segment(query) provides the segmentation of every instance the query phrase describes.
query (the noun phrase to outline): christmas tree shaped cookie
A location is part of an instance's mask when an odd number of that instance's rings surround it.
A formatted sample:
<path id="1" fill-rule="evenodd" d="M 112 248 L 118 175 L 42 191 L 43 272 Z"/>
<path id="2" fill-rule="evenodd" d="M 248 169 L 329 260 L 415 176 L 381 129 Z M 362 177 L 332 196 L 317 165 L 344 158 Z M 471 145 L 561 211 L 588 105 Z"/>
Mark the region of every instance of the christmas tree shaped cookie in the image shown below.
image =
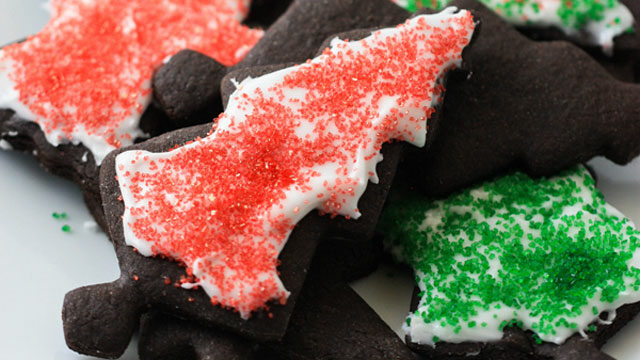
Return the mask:
<path id="1" fill-rule="evenodd" d="M 498 346 L 516 328 L 525 331 L 534 352 L 541 356 L 553 343 L 556 348 L 573 343 L 572 337 L 584 337 L 591 347 L 599 332 L 615 319 L 616 311 L 624 305 L 640 302 L 640 233 L 629 220 L 605 202 L 587 168 L 579 166 L 552 178 L 535 180 L 521 173 L 515 173 L 467 190 L 440 201 L 425 201 L 412 194 L 396 194 L 383 216 L 382 223 L 386 244 L 397 258 L 414 268 L 419 289 L 417 306 L 408 317 L 403 327 L 409 340 L 418 347 L 437 354 L 439 347 L 450 350 L 455 344 L 474 343 L 489 344 L 483 351 L 489 351 L 491 344 Z"/>

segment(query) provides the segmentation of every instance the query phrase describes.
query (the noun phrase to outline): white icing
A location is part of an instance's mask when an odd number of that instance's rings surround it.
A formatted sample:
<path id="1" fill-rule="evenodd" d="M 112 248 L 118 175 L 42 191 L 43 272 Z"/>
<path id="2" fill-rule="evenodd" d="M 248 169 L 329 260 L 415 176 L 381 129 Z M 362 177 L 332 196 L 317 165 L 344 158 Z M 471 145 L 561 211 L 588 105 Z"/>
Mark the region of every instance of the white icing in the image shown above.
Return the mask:
<path id="1" fill-rule="evenodd" d="M 10 143 L 3 139 L 0 139 L 0 149 L 5 150 L 13 150 L 13 148 Z"/>
<path id="2" fill-rule="evenodd" d="M 415 313 L 428 312 L 429 306 L 422 297 L 416 311 L 408 315 L 409 326 L 406 322 L 402 325 L 404 332 L 411 337 L 412 341 L 420 344 L 436 346 L 432 338 L 436 337 L 441 341 L 450 343 L 473 342 L 489 342 L 501 340 L 504 332 L 498 328 L 502 322 L 516 319 L 522 322 L 522 329 L 533 330 L 532 324 L 539 323 L 541 316 L 532 316 L 525 310 L 507 306 L 502 303 L 496 303 L 490 304 L 490 310 L 484 310 L 480 307 L 476 307 L 477 315 L 465 320 L 465 322 L 475 321 L 478 325 L 472 328 L 463 325 L 457 334 L 452 326 L 441 326 L 440 320 L 432 323 L 428 323 Z M 576 317 L 572 316 L 569 321 L 578 324 L 576 329 L 560 326 L 555 328 L 556 335 L 538 334 L 543 341 L 560 344 L 577 332 L 584 333 L 590 324 L 596 321 L 602 324 L 611 324 L 616 315 L 616 309 L 623 305 L 640 301 L 640 291 L 634 291 L 630 285 L 635 279 L 626 278 L 627 285 L 626 290 L 619 293 L 619 298 L 612 302 L 601 302 L 602 289 L 599 289 L 586 305 L 581 307 L 582 315 Z M 425 218 L 419 231 L 426 231 L 426 224 L 432 224 L 444 216 L 443 203 L 438 201 L 438 207 L 425 213 Z M 525 234 L 532 234 L 534 238 L 540 237 L 540 230 L 529 229 L 529 221 L 525 220 L 523 214 L 515 214 L 511 216 L 522 228 Z M 577 195 L 583 198 L 584 204 L 592 203 L 588 196 L 592 193 L 584 185 L 580 175 L 573 174 L 568 178 L 578 184 L 583 190 Z M 490 261 L 490 269 L 488 273 L 498 279 L 498 271 L 501 267 L 499 256 Z M 579 204 L 574 206 L 563 208 L 561 217 L 575 215 L 583 206 Z M 606 203 L 605 211 L 608 215 L 615 218 L 624 219 L 624 215 L 612 206 Z M 637 249 L 627 264 L 630 267 L 640 268 L 640 249 Z M 598 216 L 587 212 L 583 212 L 582 218 L 585 223 L 597 223 L 602 221 Z M 492 223 L 492 228 L 501 228 L 494 223 L 499 219 L 495 217 L 483 217 L 478 214 L 477 221 Z M 601 320 L 592 311 L 594 305 L 600 313 L 608 312 L 609 316 L 607 320 Z M 486 194 L 481 190 L 475 190 L 470 193 L 475 198 L 486 198 Z M 417 271 L 415 277 L 434 283 L 423 272 Z M 401 248 L 392 248 L 394 255 L 401 259 Z M 425 291 L 427 287 L 423 281 L 419 281 L 418 285 L 421 291 Z M 618 235 L 628 239 L 630 235 L 626 232 Z M 447 237 L 449 241 L 454 242 L 460 238 Z M 558 219 L 553 222 L 556 227 L 562 222 Z M 484 322 L 488 325 L 484 328 L 479 325 Z M 629 219 L 628 225 L 634 226 Z M 439 294 L 441 298 L 446 298 L 443 294 Z M 527 241 L 523 241 L 526 249 Z M 549 203 L 554 200 L 550 198 Z M 569 229 L 573 231 L 578 229 Z"/>
<path id="3" fill-rule="evenodd" d="M 277 97 L 272 89 L 274 85 L 282 83 L 286 76 L 301 68 L 321 64 L 326 54 L 304 64 L 280 70 L 254 79 L 248 78 L 239 83 L 234 82 L 237 88 L 230 98 L 226 111 L 218 120 L 216 133 L 181 148 L 185 150 L 199 146 L 203 142 L 214 142 L 220 132 L 236 133 L 237 125 L 243 123 L 254 107 L 242 99 L 244 95 L 252 96 L 259 91 L 267 98 L 271 96 Z M 116 169 L 125 206 L 123 219 L 124 237 L 127 244 L 136 248 L 140 254 L 147 256 L 153 255 L 150 242 L 137 236 L 130 225 L 136 222 L 137 218 L 129 211 L 133 206 L 138 207 L 149 205 L 147 199 L 135 199 L 130 189 L 132 183 L 127 177 L 123 176 L 125 172 L 151 174 L 149 167 L 150 162 L 161 163 L 157 160 L 170 158 L 172 153 L 152 153 L 141 151 L 130 151 L 119 154 L 116 158 Z M 285 199 L 274 203 L 268 211 L 271 218 L 283 216 L 295 224 L 314 209 L 323 209 L 329 194 L 324 183 L 336 184 L 336 171 L 341 165 L 335 162 L 315 166 L 308 171 L 319 174 L 311 176 L 308 189 L 303 190 L 296 186 L 287 189 Z M 370 139 L 368 147 L 360 149 L 344 178 L 350 179 L 351 183 L 343 185 L 353 189 L 351 196 L 339 197 L 337 201 L 345 200 L 340 208 L 330 208 L 337 214 L 357 219 L 361 215 L 357 209 L 358 200 L 365 191 L 368 181 L 377 182 L 376 164 L 382 160 L 382 155 L 373 148 L 379 135 L 373 127 L 363 137 Z M 384 97 L 380 99 L 379 110 L 371 120 L 374 125 L 381 124 L 384 118 L 390 116 L 392 107 L 407 115 L 398 120 L 401 124 L 397 128 L 406 132 L 397 135 L 410 140 L 414 145 L 423 146 L 426 138 L 426 114 L 423 109 L 434 107 L 440 99 L 438 95 L 423 101 L 416 108 L 400 105 L 396 97 Z M 462 18 L 470 15 L 465 11 L 456 12 L 456 8 L 449 8 L 438 14 L 417 17 L 407 22 L 405 26 L 411 28 L 425 19 L 433 28 L 462 27 L 459 23 L 452 22 L 451 18 Z M 333 39 L 329 51 L 333 53 L 345 53 L 349 51 L 366 54 L 367 50 L 363 45 L 363 41 L 350 42 Z M 285 104 L 295 112 L 301 104 L 290 100 L 303 98 L 308 90 L 299 88 L 285 90 Z M 188 288 L 198 285 L 211 297 L 222 298 L 222 293 L 216 284 L 206 281 L 183 285 Z M 364 41 L 369 41 L 375 36 L 376 41 L 394 36 L 401 27 L 379 30 Z M 459 53 L 453 60 L 439 64 L 439 79 L 452 65 L 460 66 L 461 57 Z M 309 129 L 310 124 L 303 119 L 295 130 L 297 136 L 312 135 Z M 207 260 L 222 264 L 225 259 L 218 258 L 215 253 L 208 257 L 197 259 L 194 264 Z M 422 51 L 421 60 L 426 64 L 432 61 L 434 56 L 430 51 Z M 193 205 L 173 198 L 166 199 L 178 207 L 189 207 Z M 273 244 L 279 253 L 285 245 L 285 241 Z M 244 284 L 243 292 L 250 292 L 253 288 L 253 284 Z M 242 318 L 247 318 L 251 313 L 238 308 Z M 194 275 L 199 278 L 202 274 L 198 272 L 198 266 L 193 265 Z M 410 120 L 411 116 L 421 120 L 419 127 Z M 280 291 L 286 291 L 276 275 Z M 142 187 L 143 193 L 149 189 L 144 184 L 136 184 Z M 472 37 L 473 31 L 469 31 L 467 41 Z M 376 155 L 365 159 L 370 153 Z M 265 222 L 268 234 L 269 223 Z M 266 277 L 271 275 L 265 273 L 260 275 Z M 317 122 L 323 119 L 312 119 Z"/>
<path id="4" fill-rule="evenodd" d="M 409 6 L 408 0 L 393 0 L 395 3 L 401 7 L 406 8 Z"/>
<path id="5" fill-rule="evenodd" d="M 238 79 L 232 78 L 230 80 L 233 85 L 234 85 L 234 89 L 237 89 L 238 88 L 240 84 L 237 80 Z"/>

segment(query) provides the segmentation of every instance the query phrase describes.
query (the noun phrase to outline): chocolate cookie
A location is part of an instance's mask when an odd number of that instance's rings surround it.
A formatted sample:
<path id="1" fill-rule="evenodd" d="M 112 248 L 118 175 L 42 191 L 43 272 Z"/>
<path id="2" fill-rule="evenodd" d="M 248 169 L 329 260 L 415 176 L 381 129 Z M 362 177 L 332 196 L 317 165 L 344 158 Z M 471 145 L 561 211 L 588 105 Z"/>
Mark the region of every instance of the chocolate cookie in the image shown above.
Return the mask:
<path id="1" fill-rule="evenodd" d="M 176 54 L 153 74 L 153 97 L 154 105 L 161 109 L 172 122 L 174 128 L 182 128 L 199 124 L 211 122 L 223 109 L 221 102 L 220 89 L 219 85 L 222 78 L 227 72 L 227 68 L 214 59 L 193 50 L 182 50 Z"/>
<path id="2" fill-rule="evenodd" d="M 272 25 L 288 8 L 294 0 L 252 0 L 251 7 L 248 15 L 244 22 L 248 27 L 256 27 L 265 29 Z"/>
<path id="3" fill-rule="evenodd" d="M 326 281 L 322 272 L 312 272 L 303 290 L 291 319 L 288 331 L 280 342 L 263 345 L 263 357 L 275 359 L 366 359 L 415 359 L 414 355 L 389 327 L 346 283 L 333 284 Z"/>
<path id="4" fill-rule="evenodd" d="M 377 315 L 344 281 L 343 275 L 348 279 L 354 279 L 354 273 L 363 275 L 372 270 L 371 264 L 378 261 L 363 260 L 377 258 L 381 256 L 381 243 L 379 238 L 368 246 L 343 239 L 336 241 L 324 240 L 315 256 L 312 268 L 293 313 L 286 333 L 282 341 L 268 343 L 258 346 L 238 337 L 159 313 L 150 314 L 143 317 L 140 333 L 139 353 L 142 360 L 153 359 L 171 359 L 179 356 L 185 359 L 215 358 L 250 359 L 316 359 L 320 358 L 343 359 L 365 358 L 376 359 L 414 359 L 413 354 Z"/>
<path id="5" fill-rule="evenodd" d="M 139 354 L 141 359 L 199 359 L 208 357 L 214 359 L 317 359 L 321 358 L 342 359 L 366 358 L 371 359 L 414 359 L 414 355 L 397 336 L 359 296 L 347 284 L 333 285 L 318 283 L 312 279 L 308 279 L 292 316 L 287 332 L 281 342 L 265 344 L 259 347 L 239 337 L 208 328 L 164 314 L 155 313 L 143 316 L 140 332 Z"/>
<path id="6" fill-rule="evenodd" d="M 597 349 L 640 311 L 640 271 L 635 260 L 640 253 L 640 234 L 629 220 L 605 202 L 588 170 L 579 165 L 552 178 L 535 180 L 521 173 L 514 173 L 453 195 L 445 200 L 430 201 L 403 187 L 392 194 L 381 222 L 386 244 L 397 258 L 414 268 L 419 289 L 415 292 L 411 311 L 403 328 L 413 349 L 433 358 L 550 359 L 609 359 Z"/>
<path id="7" fill-rule="evenodd" d="M 191 321 L 181 319 L 159 312 L 152 312 L 144 314 L 141 318 L 139 333 L 138 353 L 141 360 L 170 360 L 179 359 L 188 360 L 211 359 L 227 359 L 234 360 L 257 359 L 256 354 L 258 349 L 257 345 L 236 335 L 205 327 Z"/>
<path id="8" fill-rule="evenodd" d="M 367 1 L 353 0 L 295 0 L 285 13 L 266 31 L 262 39 L 235 68 L 240 68 L 282 63 L 295 62 L 299 63 L 313 57 L 321 44 L 331 35 L 355 29 L 385 26 L 392 26 L 400 23 L 409 17 L 409 13 L 387 0 L 371 0 Z"/>
<path id="9" fill-rule="evenodd" d="M 449 79 L 442 111 L 436 114 L 438 127 L 433 132 L 434 140 L 427 152 L 416 151 L 406 157 L 409 161 L 403 166 L 402 177 L 416 180 L 414 185 L 430 196 L 444 196 L 454 191 L 514 168 L 520 169 L 533 176 L 550 175 L 600 154 L 619 164 L 625 164 L 640 153 L 640 125 L 636 120 L 640 114 L 640 88 L 636 85 L 622 83 L 612 78 L 604 69 L 581 50 L 566 42 L 535 42 L 523 36 L 481 4 L 472 0 L 455 0 L 452 5 L 476 11 L 482 23 L 482 30 L 465 54 L 465 62 L 471 73 L 452 72 Z"/>

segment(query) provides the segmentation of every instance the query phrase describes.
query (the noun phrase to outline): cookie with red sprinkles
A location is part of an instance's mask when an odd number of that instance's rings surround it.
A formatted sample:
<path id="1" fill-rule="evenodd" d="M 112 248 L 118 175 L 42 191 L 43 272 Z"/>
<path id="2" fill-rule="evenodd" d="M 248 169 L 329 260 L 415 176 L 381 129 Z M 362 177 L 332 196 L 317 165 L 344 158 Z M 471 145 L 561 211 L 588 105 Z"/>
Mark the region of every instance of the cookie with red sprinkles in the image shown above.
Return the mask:
<path id="1" fill-rule="evenodd" d="M 403 178 L 414 179 L 416 188 L 431 196 L 439 197 L 503 173 L 509 169 L 518 169 L 534 177 L 553 174 L 597 156 L 604 156 L 618 164 L 628 163 L 640 153 L 640 121 L 640 89 L 639 85 L 617 81 L 601 66 L 582 50 L 565 41 L 539 42 L 530 40 L 478 2 L 473 0 L 454 0 L 451 5 L 475 11 L 482 22 L 482 28 L 473 45 L 465 54 L 465 62 L 470 74 L 451 73 L 442 110 L 436 114 L 438 127 L 434 132 L 434 139 L 428 151 L 416 150 L 402 168 Z"/>
<path id="2" fill-rule="evenodd" d="M 229 66 L 237 63 L 262 36 L 262 30 L 248 28 L 240 23 L 249 11 L 247 0 L 167 0 L 155 1 L 93 0 L 52 0 L 49 5 L 51 19 L 41 31 L 21 42 L 6 46 L 0 53 L 0 136 L 15 149 L 35 151 L 46 169 L 75 181 L 85 190 L 85 197 L 98 221 L 103 225 L 95 180 L 98 167 L 109 152 L 143 137 L 163 133 L 172 127 L 161 113 L 151 105 L 151 78 L 155 69 L 176 52 L 187 47 L 200 51 Z"/>
<path id="3" fill-rule="evenodd" d="M 402 144 L 383 145 L 384 161 L 378 166 L 382 144 L 395 137 L 424 145 L 427 118 L 432 114 L 443 93 L 442 77 L 447 70 L 460 65 L 462 49 L 469 43 L 475 25 L 469 12 L 448 9 L 440 15 L 414 18 L 399 26 L 378 31 L 358 42 L 337 41 L 320 56 L 303 64 L 251 79 L 237 79 L 240 88 L 232 96 L 226 111 L 218 120 L 214 131 L 205 125 L 165 135 L 108 156 L 101 172 L 101 189 L 111 237 L 115 245 L 123 275 L 116 282 L 77 289 L 66 295 L 63 318 L 67 343 L 72 349 L 89 354 L 123 351 L 132 331 L 129 325 L 145 309 L 154 308 L 261 341 L 280 339 L 284 334 L 316 245 L 324 237 L 335 233 L 348 238 L 371 236 L 403 148 Z M 150 188 L 167 185 L 163 199 L 143 200 Z M 190 174 L 159 175 L 154 172 L 181 168 Z M 115 312 L 124 314 L 106 327 L 104 319 Z M 139 208 L 166 200 L 173 202 L 174 206 Z M 415 87 L 407 87 L 402 79 L 416 77 Z M 132 234 L 142 240 L 137 246 L 128 246 Z M 287 193 L 302 201 L 287 204 Z M 370 137 L 336 135 L 360 132 Z M 180 179 L 194 183 L 175 193 L 183 184 Z M 129 168 L 144 163 L 145 170 Z M 187 240 L 191 245 L 177 241 L 184 235 Z M 191 159 L 174 161 L 174 155 Z M 174 220 L 185 221 L 182 225 L 169 223 Z M 377 183 L 364 188 L 369 179 Z M 279 216 L 281 206 L 288 213 Z M 289 92 L 297 87 L 305 92 Z M 312 211 L 316 206 L 324 215 Z M 163 213 L 149 214 L 156 209 Z M 157 156 L 169 156 L 161 161 Z"/>
<path id="4" fill-rule="evenodd" d="M 210 296 L 213 304 L 235 308 L 244 319 L 271 300 L 285 303 L 288 293 L 276 275 L 276 258 L 297 223 L 314 209 L 326 214 L 356 219 L 361 216 L 356 202 L 366 189 L 368 181 L 379 182 L 374 168 L 382 159 L 379 153 L 383 144 L 392 140 L 406 141 L 420 147 L 426 143 L 426 121 L 434 111 L 444 91 L 441 79 L 448 70 L 461 65 L 462 51 L 470 41 L 475 26 L 470 13 L 449 8 L 437 14 L 413 18 L 396 27 L 375 31 L 367 38 L 352 42 L 337 40 L 319 56 L 302 64 L 255 78 L 245 79 L 231 97 L 226 110 L 216 121 L 216 130 L 206 137 L 165 153 L 130 151 L 117 155 L 116 171 L 125 206 L 123 224 L 126 243 L 146 256 L 162 254 L 183 262 L 196 280 L 182 286 L 203 288 Z"/>
<path id="5" fill-rule="evenodd" d="M 113 240 L 121 271 L 121 277 L 116 282 L 77 289 L 66 295 L 63 310 L 63 321 L 67 345 L 73 350 L 88 355 L 117 357 L 126 349 L 141 314 L 148 309 L 152 308 L 196 320 L 201 323 L 262 341 L 279 339 L 284 333 L 317 245 L 326 234 L 340 234 L 345 238 L 360 241 L 372 236 L 385 197 L 390 187 L 402 150 L 400 146 L 389 146 L 382 149 L 386 159 L 377 169 L 381 179 L 380 184 L 370 184 L 367 191 L 360 200 L 360 210 L 365 218 L 355 223 L 341 218 L 331 219 L 327 216 L 307 216 L 293 233 L 279 257 L 281 264 L 278 268 L 281 280 L 290 292 L 286 306 L 273 305 L 269 310 L 254 313 L 249 320 L 242 320 L 236 312 L 212 306 L 210 300 L 203 291 L 185 290 L 179 286 L 188 280 L 183 266 L 160 256 L 155 258 L 143 257 L 124 243 L 121 217 L 124 210 L 115 176 L 115 170 L 108 171 L 103 167 L 101 188 L 112 241 Z M 191 140 L 199 136 L 204 137 L 211 129 L 211 125 L 201 125 L 166 134 L 133 147 L 153 151 L 164 151 Z M 105 160 L 105 164 L 114 164 L 115 153 Z"/>

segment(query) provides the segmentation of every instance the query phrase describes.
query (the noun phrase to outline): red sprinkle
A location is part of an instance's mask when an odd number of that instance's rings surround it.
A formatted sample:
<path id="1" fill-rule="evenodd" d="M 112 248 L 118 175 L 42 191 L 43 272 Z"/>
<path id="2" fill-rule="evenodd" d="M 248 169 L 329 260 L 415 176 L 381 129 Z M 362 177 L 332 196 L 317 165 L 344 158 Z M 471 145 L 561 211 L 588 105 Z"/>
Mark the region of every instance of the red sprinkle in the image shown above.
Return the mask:
<path id="1" fill-rule="evenodd" d="M 46 133 L 59 129 L 68 139 L 80 130 L 102 138 L 115 148 L 132 141 L 130 134 L 117 134 L 116 130 L 127 117 L 144 110 L 138 99 L 151 92 L 149 84 L 153 71 L 167 57 L 184 48 L 190 48 L 204 53 L 227 65 L 236 64 L 262 36 L 262 31 L 246 28 L 238 21 L 247 13 L 246 0 L 51 0 L 52 18 L 41 32 L 21 43 L 5 47 L 0 56 L 0 61 L 9 60 L 11 68 L 9 75 L 20 94 L 19 100 L 28 107 Z"/>

